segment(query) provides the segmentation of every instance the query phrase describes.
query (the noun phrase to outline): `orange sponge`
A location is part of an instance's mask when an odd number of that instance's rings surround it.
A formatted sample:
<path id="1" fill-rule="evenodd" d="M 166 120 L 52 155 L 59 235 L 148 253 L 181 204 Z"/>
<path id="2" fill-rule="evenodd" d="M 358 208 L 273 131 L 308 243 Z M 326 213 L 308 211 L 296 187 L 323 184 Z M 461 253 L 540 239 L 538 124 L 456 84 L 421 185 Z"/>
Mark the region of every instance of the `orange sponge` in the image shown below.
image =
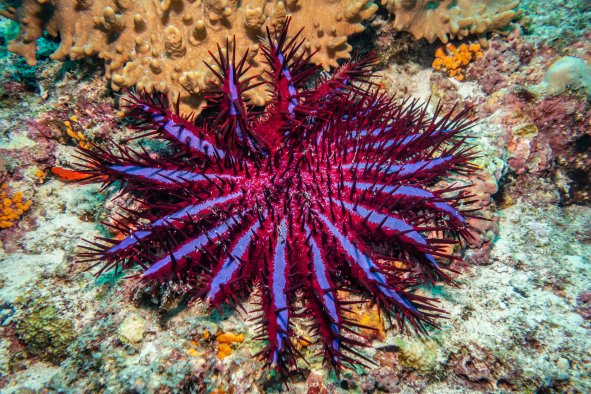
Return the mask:
<path id="1" fill-rule="evenodd" d="M 435 53 L 435 59 L 432 64 L 433 68 L 438 71 L 442 70 L 447 72 L 449 77 L 455 77 L 458 81 L 462 81 L 465 78 L 463 72 L 464 69 L 470 62 L 483 56 L 481 45 L 477 43 L 467 44 L 463 43 L 458 47 L 452 44 L 445 45 L 445 51 L 442 46 L 438 48 Z"/>
<path id="2" fill-rule="evenodd" d="M 8 228 L 13 226 L 25 212 L 29 210 L 31 205 L 31 201 L 24 201 L 22 192 L 17 192 L 13 195 L 9 197 L 6 191 L 8 185 L 3 183 L 0 187 L 0 229 Z"/>

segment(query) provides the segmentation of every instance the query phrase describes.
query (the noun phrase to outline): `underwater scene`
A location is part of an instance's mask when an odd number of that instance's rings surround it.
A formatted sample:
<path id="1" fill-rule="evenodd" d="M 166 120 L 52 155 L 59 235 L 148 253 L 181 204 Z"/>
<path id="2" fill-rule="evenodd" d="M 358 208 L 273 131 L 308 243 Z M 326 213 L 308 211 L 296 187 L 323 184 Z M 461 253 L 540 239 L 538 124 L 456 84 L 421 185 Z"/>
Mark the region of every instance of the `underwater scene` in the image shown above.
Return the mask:
<path id="1" fill-rule="evenodd" d="M 0 393 L 311 393 L 591 393 L 591 0 L 0 0 Z"/>

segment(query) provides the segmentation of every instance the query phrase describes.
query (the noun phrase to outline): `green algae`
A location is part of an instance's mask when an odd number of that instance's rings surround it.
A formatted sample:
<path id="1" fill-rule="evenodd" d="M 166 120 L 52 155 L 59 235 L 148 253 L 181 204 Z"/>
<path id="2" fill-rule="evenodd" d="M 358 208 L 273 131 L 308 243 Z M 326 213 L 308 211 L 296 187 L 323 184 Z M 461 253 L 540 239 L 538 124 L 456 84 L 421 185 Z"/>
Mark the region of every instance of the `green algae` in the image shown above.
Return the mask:
<path id="1" fill-rule="evenodd" d="M 67 349 L 76 337 L 76 332 L 73 324 L 70 320 L 63 318 L 59 310 L 48 301 L 36 300 L 27 309 L 18 323 L 16 331 L 18 337 L 23 343 L 28 353 L 32 355 L 53 363 L 58 363 L 68 355 Z"/>
<path id="2" fill-rule="evenodd" d="M 6 24 L 5 40 L 7 41 L 11 41 L 17 38 L 19 31 L 19 26 L 17 22 L 10 20 L 8 20 Z"/>
<path id="3" fill-rule="evenodd" d="M 400 363 L 403 367 L 415 370 L 421 373 L 429 373 L 435 370 L 438 365 L 437 360 L 439 345 L 434 340 L 428 339 L 416 338 L 409 341 L 405 341 L 398 337 L 395 341 L 400 350 L 398 355 Z"/>

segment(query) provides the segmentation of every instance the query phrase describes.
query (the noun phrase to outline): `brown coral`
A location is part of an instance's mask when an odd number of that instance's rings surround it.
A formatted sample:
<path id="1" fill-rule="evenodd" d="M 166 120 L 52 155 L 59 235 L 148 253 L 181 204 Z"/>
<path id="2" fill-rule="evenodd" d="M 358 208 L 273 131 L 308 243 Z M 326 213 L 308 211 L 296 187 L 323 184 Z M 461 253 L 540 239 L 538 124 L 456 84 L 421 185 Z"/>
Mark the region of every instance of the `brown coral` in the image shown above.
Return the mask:
<path id="1" fill-rule="evenodd" d="M 211 74 L 202 61 L 210 59 L 208 52 L 216 50 L 216 45 L 235 38 L 238 50 L 249 50 L 248 60 L 255 73 L 259 70 L 261 59 L 258 55 L 258 44 L 267 26 L 273 31 L 283 26 L 288 16 L 292 18 L 292 33 L 305 26 L 307 34 L 305 49 L 309 52 L 318 51 L 311 60 L 325 68 L 336 66 L 338 59 L 349 57 L 351 46 L 346 42 L 349 36 L 364 29 L 361 23 L 377 10 L 377 6 L 368 0 L 194 0 L 144 0 L 140 1 L 122 0 L 23 0 L 18 8 L 8 8 L 1 13 L 19 22 L 21 29 L 18 37 L 8 45 L 9 50 L 23 56 L 31 66 L 36 63 L 36 40 L 46 30 L 51 36 L 60 36 L 60 45 L 50 58 L 57 59 L 97 56 L 105 61 L 106 76 L 115 90 L 135 86 L 140 89 L 155 90 L 166 93 L 173 100 L 179 99 L 184 109 L 197 109 L 204 103 L 202 91 L 208 87 Z M 250 90 L 250 99 L 256 104 L 263 104 L 266 99 L 264 88 Z"/>
<path id="2" fill-rule="evenodd" d="M 519 4 L 519 0 L 423 0 L 382 0 L 382 4 L 392 13 L 395 14 L 394 25 L 395 30 L 410 32 L 417 39 L 425 38 L 431 44 L 437 39 L 446 44 L 450 39 L 462 39 L 470 35 L 479 35 L 482 39 L 485 32 L 499 31 L 521 13 L 516 9 Z"/>

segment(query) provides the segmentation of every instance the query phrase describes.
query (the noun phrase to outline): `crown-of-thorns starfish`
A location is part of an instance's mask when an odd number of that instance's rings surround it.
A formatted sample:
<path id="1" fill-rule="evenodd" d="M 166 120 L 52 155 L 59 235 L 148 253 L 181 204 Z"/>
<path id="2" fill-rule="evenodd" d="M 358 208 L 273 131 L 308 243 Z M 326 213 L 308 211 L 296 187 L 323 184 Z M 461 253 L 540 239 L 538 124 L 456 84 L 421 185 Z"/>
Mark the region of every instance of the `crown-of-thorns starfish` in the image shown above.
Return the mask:
<path id="1" fill-rule="evenodd" d="M 283 374 L 296 367 L 293 322 L 300 318 L 313 321 L 312 331 L 323 347 L 326 365 L 337 371 L 366 359 L 357 348 L 365 345 L 358 335 L 351 335 L 357 325 L 345 311 L 352 301 L 345 294 L 359 295 L 378 305 L 382 312 L 401 327 L 406 321 L 420 334 L 442 313 L 431 299 L 413 293 L 412 287 L 440 280 L 450 281 L 445 263 L 455 258 L 445 251 L 468 236 L 469 195 L 464 186 L 437 187 L 439 180 L 452 174 L 466 175 L 475 169 L 470 161 L 475 155 L 461 134 L 470 126 L 466 109 L 455 115 L 437 109 L 433 118 L 415 101 L 396 101 L 370 82 L 373 56 L 345 64 L 329 76 L 318 72 L 300 52 L 299 34 L 288 40 L 287 27 L 276 34 L 268 33 L 268 42 L 262 46 L 268 68 L 266 82 L 274 100 L 257 114 L 241 97 L 252 86 L 244 58 L 237 60 L 231 44 L 213 56 L 217 88 L 211 94 L 210 105 L 199 117 L 178 115 L 160 95 L 130 94 L 129 116 L 137 120 L 142 139 L 149 136 L 169 141 L 173 151 L 168 156 L 120 145 L 114 150 L 97 147 L 80 151 L 88 181 L 122 182 L 123 195 L 131 195 L 142 207 L 114 220 L 116 230 L 126 235 L 124 239 L 103 239 L 92 243 L 86 256 L 103 264 L 101 272 L 114 267 L 141 269 L 138 278 L 157 282 L 180 281 L 195 296 L 218 308 L 224 302 L 238 303 L 256 289 L 260 305 L 261 337 L 268 343 L 262 355 Z"/>

